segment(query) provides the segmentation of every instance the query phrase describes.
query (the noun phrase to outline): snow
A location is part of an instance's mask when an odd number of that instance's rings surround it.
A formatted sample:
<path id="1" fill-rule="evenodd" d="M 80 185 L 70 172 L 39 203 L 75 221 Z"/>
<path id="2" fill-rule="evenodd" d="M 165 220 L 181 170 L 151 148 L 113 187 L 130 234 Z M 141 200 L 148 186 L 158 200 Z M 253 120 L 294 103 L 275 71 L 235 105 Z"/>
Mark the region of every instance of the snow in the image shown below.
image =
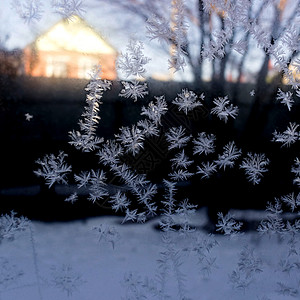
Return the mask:
<path id="1" fill-rule="evenodd" d="M 106 216 L 64 223 L 54 223 L 32 222 L 33 236 L 33 243 L 29 230 L 19 233 L 13 241 L 4 240 L 0 246 L 0 300 L 19 299 L 27 300 L 42 299 L 46 300 L 61 299 L 95 300 L 100 299 L 136 299 L 125 284 L 124 278 L 132 276 L 141 280 L 147 277 L 154 280 L 158 270 L 158 260 L 163 249 L 162 245 L 161 232 L 155 228 L 158 223 L 158 219 L 154 219 L 144 224 L 120 224 L 123 218 Z M 200 238 L 216 240 L 218 244 L 207 254 L 205 259 L 216 258 L 215 264 L 212 268 L 210 273 L 205 272 L 192 254 L 185 253 L 180 260 L 184 263 L 178 267 L 185 276 L 185 288 L 188 299 L 220 300 L 218 299 L 246 300 L 264 299 L 281 300 L 290 298 L 275 292 L 278 288 L 278 282 L 288 282 L 290 286 L 295 286 L 299 276 L 288 275 L 278 270 L 278 263 L 285 254 L 286 244 L 275 238 L 261 237 L 255 232 L 249 232 L 243 235 L 232 238 L 221 235 L 211 237 L 201 229 L 207 218 L 205 210 L 198 210 L 191 223 L 198 228 L 197 232 Z M 262 272 L 255 273 L 247 289 L 234 289 L 229 282 L 229 276 L 237 266 L 239 255 L 246 245 L 254 250 L 254 256 L 259 258 L 262 262 Z M 76 286 L 69 295 L 63 288 L 58 278 L 55 285 L 55 278 L 63 273 L 61 269 L 63 265 L 72 267 L 71 274 Z M 11 283 L 4 284 L 2 279 L 5 272 L 2 264 L 6 259 L 15 269 L 24 273 Z M 170 273 L 166 276 L 166 290 L 172 299 L 179 299 L 177 285 L 174 274 Z M 99 240 L 99 232 L 92 228 L 102 225 L 106 228 L 114 227 L 118 235 L 113 245 L 108 235 Z M 188 245 L 188 239 L 180 235 L 175 246 L 183 248 Z M 158 299 L 150 296 L 146 299 Z M 40 277 L 38 285 L 36 279 Z M 40 286 L 40 296 L 38 286 Z"/>

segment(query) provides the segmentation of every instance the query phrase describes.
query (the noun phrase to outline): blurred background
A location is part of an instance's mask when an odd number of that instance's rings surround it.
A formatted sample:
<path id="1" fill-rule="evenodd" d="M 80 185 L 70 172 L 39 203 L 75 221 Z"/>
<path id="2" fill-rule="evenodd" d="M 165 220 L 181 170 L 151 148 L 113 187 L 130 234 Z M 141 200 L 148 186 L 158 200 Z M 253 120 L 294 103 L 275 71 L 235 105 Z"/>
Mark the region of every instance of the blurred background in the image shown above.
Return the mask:
<path id="1" fill-rule="evenodd" d="M 234 140 L 245 156 L 247 152 L 265 153 L 271 162 L 268 172 L 260 185 L 254 187 L 237 168 L 219 174 L 210 180 L 194 179 L 183 187 L 183 194 L 188 196 L 200 206 L 209 206 L 212 213 L 230 208 L 248 208 L 263 209 L 273 198 L 293 191 L 293 175 L 290 170 L 295 158 L 299 155 L 299 143 L 288 148 L 282 148 L 276 143 L 271 142 L 274 130 L 284 131 L 290 122 L 299 122 L 300 110 L 299 97 L 294 96 L 295 103 L 291 111 L 275 100 L 278 90 L 287 91 L 291 88 L 282 72 L 278 71 L 277 61 L 262 48 L 258 48 L 249 31 L 234 29 L 229 42 L 212 61 L 202 54 L 207 50 L 208 41 L 216 37 L 212 34 L 219 30 L 230 31 L 223 12 L 216 9 L 209 13 L 204 11 L 202 1 L 186 1 L 184 9 L 188 28 L 186 35 L 185 68 L 176 72 L 168 67 L 171 52 L 176 42 L 171 40 L 164 43 L 149 39 L 146 21 L 154 15 L 172 22 L 175 12 L 170 9 L 171 1 L 115 0 L 53 1 L 46 4 L 36 0 L 14 0 L 0 2 L 0 129 L 2 139 L 0 161 L 1 179 L 0 183 L 1 213 L 13 210 L 30 218 L 48 221 L 65 220 L 112 213 L 107 204 L 93 204 L 83 199 L 72 205 L 63 201 L 73 189 L 56 185 L 49 190 L 33 172 L 38 167 L 35 161 L 45 155 L 63 150 L 70 155 L 67 160 L 74 165 L 74 172 L 95 167 L 98 161 L 93 155 L 79 153 L 69 145 L 69 131 L 78 129 L 78 123 L 85 104 L 85 88 L 89 81 L 89 74 L 94 65 L 100 64 L 102 68 L 102 78 L 112 80 L 112 89 L 104 94 L 98 134 L 106 139 L 113 138 L 120 127 L 134 124 L 141 119 L 140 110 L 157 96 L 164 95 L 171 106 L 163 121 L 164 128 L 183 124 L 192 135 L 202 131 L 217 134 L 218 154 L 228 142 Z M 274 1 L 253 1 L 240 12 L 256 21 L 265 34 L 264 38 L 272 42 L 291 32 L 296 36 L 295 45 L 286 50 L 286 60 L 291 62 L 299 60 L 299 1 L 280 0 Z M 152 59 L 147 66 L 147 82 L 150 94 L 136 102 L 118 96 L 123 86 L 120 81 L 127 78 L 116 69 L 115 63 L 120 53 L 125 52 L 128 41 L 133 38 L 144 42 L 144 55 Z M 150 150 L 144 151 L 137 157 L 124 156 L 124 161 L 158 182 L 165 175 L 163 171 L 170 157 L 163 139 L 148 140 Z M 204 106 L 192 113 L 185 115 L 176 111 L 170 102 L 186 87 L 199 95 L 205 94 Z M 214 98 L 226 96 L 239 108 L 239 116 L 226 124 L 209 114 Z M 299 75 L 294 71 L 295 82 L 299 82 Z"/>

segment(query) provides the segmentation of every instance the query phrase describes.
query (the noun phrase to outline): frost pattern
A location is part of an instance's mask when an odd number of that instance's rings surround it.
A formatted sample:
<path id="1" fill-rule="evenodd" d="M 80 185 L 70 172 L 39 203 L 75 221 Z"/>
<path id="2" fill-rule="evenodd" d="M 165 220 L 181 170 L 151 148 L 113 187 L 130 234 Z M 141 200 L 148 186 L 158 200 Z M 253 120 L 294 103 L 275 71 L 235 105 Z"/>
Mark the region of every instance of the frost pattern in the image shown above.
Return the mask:
<path id="1" fill-rule="evenodd" d="M 156 40 L 156 39 L 162 43 L 163 42 L 164 42 L 168 43 L 171 38 L 172 34 L 171 28 L 170 27 L 169 20 L 161 16 L 161 17 L 155 16 L 157 15 L 152 15 L 147 21 L 147 34 L 151 41 L 152 40 Z"/>
<path id="2" fill-rule="evenodd" d="M 113 249 L 115 248 L 116 242 L 117 244 L 120 240 L 120 235 L 114 226 L 110 226 L 105 224 L 101 224 L 98 226 L 96 226 L 92 228 L 97 234 L 99 243 L 102 241 L 106 242 L 111 244 Z"/>
<path id="3" fill-rule="evenodd" d="M 14 285 L 15 285 L 24 274 L 23 270 L 18 269 L 18 267 L 9 262 L 7 259 L 0 257 L 0 286 L 2 291 L 3 287 L 5 289 L 9 288 Z"/>
<path id="4" fill-rule="evenodd" d="M 217 161 L 216 159 L 215 161 L 216 165 L 220 168 L 224 168 L 224 170 L 225 170 L 227 166 L 231 168 L 234 166 L 235 160 L 237 160 L 241 155 L 241 150 L 237 148 L 234 142 L 233 141 L 224 146 L 224 152 L 220 155 L 219 153 Z"/>
<path id="5" fill-rule="evenodd" d="M 33 117 L 34 116 L 28 113 L 25 113 L 25 117 L 26 121 L 31 121 L 31 120 Z"/>
<path id="6" fill-rule="evenodd" d="M 117 193 L 116 193 L 112 196 L 111 197 L 110 203 L 112 203 L 112 209 L 117 212 L 118 210 L 122 211 L 126 209 L 127 209 L 130 204 L 130 202 L 126 196 L 127 195 L 121 192 L 122 191 L 117 191 Z"/>
<path id="7" fill-rule="evenodd" d="M 173 13 L 172 12 L 172 17 L 168 19 L 161 15 L 153 14 L 147 21 L 147 25 L 148 37 L 152 40 L 157 40 L 162 43 L 171 44 L 171 58 L 168 60 L 169 64 L 169 68 L 175 72 L 180 70 L 184 70 L 186 64 L 186 60 L 185 58 L 187 54 L 185 50 L 187 46 L 187 33 L 189 26 L 185 19 L 185 13 L 184 2 L 181 0 L 172 1 L 171 9 Z"/>
<path id="8" fill-rule="evenodd" d="M 172 41 L 176 41 L 171 48 L 171 59 L 169 59 L 169 68 L 174 70 L 174 72 L 185 69 L 186 63 L 185 57 L 187 53 L 185 50 L 187 46 L 187 31 L 189 26 L 185 20 L 185 15 L 184 4 L 182 0 L 173 0 L 172 3 L 173 16 L 171 22 Z"/>
<path id="9" fill-rule="evenodd" d="M 144 98 L 144 96 L 148 94 L 147 87 L 147 83 L 140 83 L 139 81 L 135 80 L 134 80 L 130 82 L 125 81 L 121 81 L 122 85 L 123 85 L 123 89 L 120 91 L 119 96 L 133 99 L 135 103 L 138 99 L 139 98 Z"/>
<path id="10" fill-rule="evenodd" d="M 64 292 L 67 293 L 67 296 L 72 296 L 73 292 L 79 289 L 80 286 L 85 282 L 80 274 L 72 270 L 74 269 L 69 265 L 64 264 L 64 265 L 58 267 L 54 266 L 52 268 L 52 277 L 50 280 L 50 285 L 51 285 Z"/>
<path id="11" fill-rule="evenodd" d="M 105 182 L 106 180 L 106 175 L 104 171 L 102 170 L 91 170 L 91 177 L 89 181 L 90 182 L 89 191 L 89 195 L 88 200 L 92 201 L 94 203 L 99 200 L 100 200 L 104 197 L 108 196 L 107 186 Z"/>
<path id="12" fill-rule="evenodd" d="M 138 154 L 139 152 L 143 147 L 144 135 L 142 130 L 133 125 L 130 129 L 129 127 L 124 127 L 120 129 L 121 133 L 115 135 L 117 141 L 119 141 L 123 146 L 126 150 L 128 152 L 133 154 L 134 155 Z"/>
<path id="13" fill-rule="evenodd" d="M 12 3 L 12 8 L 16 11 L 20 18 L 24 20 L 24 22 L 29 24 L 33 22 L 40 21 L 42 17 L 44 11 L 43 10 L 43 5 L 41 1 L 39 0 L 22 0 L 24 1 L 17 0 L 13 0 Z"/>
<path id="14" fill-rule="evenodd" d="M 213 173 L 217 172 L 217 165 L 213 162 L 202 162 L 200 166 L 197 166 L 197 174 L 201 174 L 202 178 L 201 176 L 202 179 L 206 178 L 210 178 L 211 177 Z"/>
<path id="15" fill-rule="evenodd" d="M 65 163 L 65 159 L 68 155 L 62 151 L 58 154 L 57 158 L 54 154 L 47 155 L 42 159 L 43 160 L 39 159 L 35 162 L 41 166 L 41 169 L 34 171 L 35 174 L 40 177 L 44 177 L 46 183 L 49 187 L 50 188 L 55 182 L 60 183 L 67 184 L 67 180 L 66 176 L 72 171 L 72 167 L 69 165 Z"/>
<path id="16" fill-rule="evenodd" d="M 229 117 L 232 117 L 234 120 L 238 113 L 238 107 L 231 104 L 229 106 L 230 101 L 228 100 L 228 96 L 224 96 L 226 97 L 218 97 L 218 99 L 216 99 L 212 102 L 216 105 L 215 106 L 211 111 L 212 114 L 216 114 L 220 120 L 223 120 L 226 124 L 227 122 Z"/>
<path id="17" fill-rule="evenodd" d="M 157 126 L 157 125 L 161 125 L 161 120 L 162 116 L 166 114 L 168 110 L 164 95 L 159 97 L 153 97 L 156 99 L 156 103 L 155 104 L 152 100 L 149 104 L 147 108 L 143 106 L 142 108 L 141 115 L 145 115 L 146 116 Z"/>
<path id="18" fill-rule="evenodd" d="M 186 136 L 185 133 L 185 129 L 181 126 L 177 127 L 174 127 L 170 128 L 166 134 L 166 138 L 167 140 L 170 144 L 168 147 L 169 150 L 179 148 L 179 149 L 185 146 L 191 138 L 190 136 Z"/>
<path id="19" fill-rule="evenodd" d="M 52 6 L 54 10 L 54 12 L 71 21 L 72 21 L 72 17 L 75 15 L 82 16 L 82 14 L 86 12 L 84 8 L 83 1 L 79 0 L 53 0 L 52 2 Z"/>
<path id="20" fill-rule="evenodd" d="M 214 143 L 216 139 L 216 136 L 213 134 L 208 134 L 204 132 L 198 133 L 198 137 L 193 140 L 194 147 L 193 150 L 193 154 L 199 154 L 199 155 L 203 153 L 206 155 L 207 155 L 210 153 L 214 153 L 215 149 L 215 147 Z"/>
<path id="21" fill-rule="evenodd" d="M 150 60 L 149 58 L 144 56 L 143 51 L 143 43 L 138 41 L 130 40 L 130 41 L 127 47 L 127 52 L 120 55 L 117 62 L 117 66 L 120 71 L 124 73 L 126 77 L 135 76 L 144 78 L 145 76 L 146 71 L 145 66 Z"/>
<path id="22" fill-rule="evenodd" d="M 98 152 L 99 161 L 105 168 L 105 172 L 100 169 L 79 172 L 73 176 L 78 189 L 87 189 L 89 193 L 89 200 L 95 202 L 105 197 L 115 211 L 123 213 L 124 217 L 123 222 L 145 222 L 149 217 L 158 213 L 162 214 L 159 223 L 163 232 L 164 249 L 159 260 L 159 289 L 151 281 L 143 280 L 131 273 L 124 279 L 130 293 L 127 298 L 146 298 L 150 291 L 156 299 L 164 299 L 168 297 L 164 291 L 167 276 L 171 265 L 178 288 L 179 299 L 187 299 L 184 283 L 185 277 L 181 269 L 183 253 L 198 253 L 201 270 L 209 274 L 215 262 L 214 258 L 207 258 L 203 253 L 208 251 L 212 246 L 192 235 L 197 231 L 187 221 L 197 208 L 186 199 L 182 201 L 175 199 L 177 188 L 191 177 L 198 173 L 203 179 L 209 178 L 220 169 L 232 168 L 240 157 L 242 152 L 233 141 L 224 146 L 222 154 L 216 153 L 217 159 L 198 163 L 191 158 L 190 148 L 186 147 L 191 140 L 193 147 L 193 155 L 209 155 L 215 153 L 216 136 L 201 131 L 194 139 L 186 126 L 165 125 L 161 118 L 168 112 L 168 106 L 164 96 L 157 97 L 142 109 L 141 115 L 147 117 L 128 127 L 122 127 L 114 140 L 105 141 L 96 134 L 97 124 L 100 118 L 98 114 L 103 92 L 110 88 L 110 83 L 94 76 L 87 88 L 87 106 L 80 122 L 80 131 L 70 133 L 72 139 L 71 143 L 78 149 L 88 152 L 100 148 Z M 274 62 L 274 66 L 283 73 L 299 98 L 299 84 L 289 67 L 293 67 L 299 73 L 299 58 L 289 57 L 286 51 L 292 51 L 293 55 L 298 51 L 299 29 L 286 23 L 283 34 L 280 33 L 281 24 L 268 28 L 262 25 L 260 11 L 274 9 L 274 21 L 281 15 L 277 1 L 271 0 L 264 1 L 255 8 L 258 12 L 252 11 L 252 1 L 203 0 L 199 2 L 201 16 L 199 20 L 183 1 L 176 0 L 171 3 L 172 12 L 167 17 L 162 13 L 148 20 L 148 33 L 151 39 L 157 39 L 171 44 L 169 65 L 174 71 L 183 70 L 187 62 L 193 65 L 193 57 L 189 57 L 188 28 L 187 19 L 205 24 L 205 18 L 209 18 L 212 25 L 218 19 L 219 28 L 212 30 L 203 26 L 203 35 L 207 33 L 198 52 L 202 54 L 198 57 L 199 67 L 204 59 L 215 60 L 217 68 L 219 60 L 231 54 L 231 49 L 243 55 L 248 55 L 248 35 L 254 40 L 261 51 Z M 299 269 L 299 260 L 291 261 L 297 253 L 296 237 L 300 229 L 300 220 L 284 220 L 284 208 L 297 215 L 300 201 L 300 194 L 292 192 L 268 204 L 266 210 L 268 214 L 266 219 L 261 222 L 258 231 L 262 233 L 276 234 L 288 238 L 289 255 L 279 263 L 280 271 L 288 273 L 293 269 Z M 162 136 L 168 143 L 168 150 L 178 150 L 170 160 L 171 172 L 167 175 L 170 180 L 163 179 L 164 192 L 161 210 L 156 200 L 161 184 L 152 184 L 147 178 L 147 174 L 141 174 L 123 160 L 129 157 L 138 158 L 145 146 L 144 141 L 153 136 L 158 137 Z M 121 55 L 117 63 L 119 70 L 129 81 L 122 81 L 123 87 L 119 96 L 134 99 L 143 98 L 148 94 L 147 84 L 142 82 L 146 73 L 145 65 L 150 61 L 143 54 L 143 44 L 132 40 L 127 48 L 127 53 Z M 255 274 L 261 272 L 261 262 L 250 248 L 245 247 L 241 253 L 237 268 L 231 274 L 229 278 L 234 287 L 245 290 L 252 282 Z M 63 160 L 66 155 L 62 153 L 57 157 L 51 155 L 38 162 L 42 167 L 35 174 L 45 177 L 49 187 L 56 182 L 67 183 L 66 176 L 72 170 Z M 268 168 L 269 161 L 264 154 L 249 153 L 238 166 L 244 170 L 249 181 L 257 185 Z M 172 102 L 178 111 L 182 111 L 187 116 L 196 108 L 204 105 L 199 101 L 204 100 L 204 93 L 197 98 L 196 94 L 188 89 L 183 89 Z M 210 112 L 226 123 L 231 118 L 235 119 L 238 114 L 238 107 L 230 103 L 227 95 L 213 100 L 215 106 Z M 233 219 L 233 215 L 218 213 L 217 230 L 231 236 L 240 232 L 242 224 Z M 299 140 L 300 135 L 297 123 L 291 123 L 284 133 L 273 132 L 273 141 L 281 143 L 288 147 Z M 83 3 L 77 0 L 56 0 L 57 13 L 67 16 L 77 10 L 78 15 Z M 64 267 L 66 275 L 57 277 L 56 283 L 70 295 L 78 277 L 71 275 L 70 268 Z M 99 239 L 111 243 L 113 247 L 119 237 L 113 228 L 100 225 L 96 229 Z M 276 98 L 290 110 L 294 103 L 292 91 L 284 92 L 279 89 Z M 298 289 L 279 281 L 277 293 L 290 296 L 298 296 Z M 179 225 L 179 233 L 185 238 L 184 245 L 189 237 L 194 241 L 192 246 L 178 247 L 172 234 L 176 232 Z M 295 175 L 294 183 L 299 187 L 300 181 L 299 160 L 297 157 L 290 171 Z M 119 183 L 112 188 L 107 182 L 106 171 Z M 74 193 L 65 200 L 74 203 L 77 199 L 78 193 Z M 138 11 L 144 1 L 134 1 Z M 34 20 L 35 10 L 28 14 L 30 19 Z M 299 18 L 299 9 L 294 12 L 294 18 Z M 236 29 L 245 32 L 246 36 L 240 36 Z M 255 97 L 255 90 L 251 90 L 250 96 Z M 38 1 L 27 1 L 23 3 L 33 3 Z"/>
<path id="23" fill-rule="evenodd" d="M 193 176 L 193 173 L 192 173 L 185 169 L 180 169 L 176 170 L 169 174 L 170 178 L 175 181 L 184 181 L 188 179 L 192 176 Z"/>
<path id="24" fill-rule="evenodd" d="M 101 149 L 99 150 L 97 154 L 99 157 L 100 162 L 106 166 L 107 165 L 115 165 L 120 163 L 120 156 L 122 156 L 124 152 L 124 150 L 122 146 L 120 144 L 113 140 L 109 140 L 104 144 L 103 144 Z"/>
<path id="25" fill-rule="evenodd" d="M 276 99 L 280 101 L 280 103 L 281 103 L 287 106 L 288 110 L 290 111 L 294 102 L 294 100 L 292 98 L 293 95 L 292 92 L 288 91 L 289 92 L 283 92 L 279 87 Z"/>
<path id="26" fill-rule="evenodd" d="M 97 125 L 100 119 L 99 114 L 99 110 L 100 104 L 102 104 L 101 100 L 104 91 L 109 90 L 112 82 L 105 80 L 101 80 L 100 76 L 101 74 L 101 67 L 96 67 L 93 71 L 91 75 L 91 80 L 85 89 L 88 93 L 86 97 L 86 102 L 87 104 L 82 115 L 83 119 L 79 121 L 80 131 L 74 131 L 69 132 L 70 137 L 71 139 L 70 144 L 75 146 L 75 148 L 84 152 L 90 152 L 95 150 L 99 148 L 99 144 L 103 142 L 103 139 L 96 136 Z"/>
<path id="27" fill-rule="evenodd" d="M 242 225 L 242 223 L 241 222 L 237 222 L 231 214 L 229 213 L 225 215 L 222 214 L 224 213 L 218 213 L 218 223 L 216 224 L 217 230 L 225 234 L 226 235 L 235 235 L 239 233 L 241 229 Z"/>
<path id="28" fill-rule="evenodd" d="M 72 203 L 73 204 L 78 201 L 78 194 L 75 192 L 73 193 L 64 200 L 66 202 Z"/>
<path id="29" fill-rule="evenodd" d="M 127 47 L 127 52 L 120 55 L 117 61 L 117 66 L 118 70 L 124 74 L 127 79 L 133 77 L 134 79 L 127 81 L 122 81 L 123 88 L 120 93 L 119 96 L 128 98 L 132 98 L 135 102 L 139 98 L 144 98 L 144 96 L 148 94 L 147 87 L 147 83 L 141 83 L 139 79 L 144 79 L 146 75 L 146 71 L 145 66 L 150 60 L 150 58 L 144 56 L 143 51 L 143 43 L 131 39 Z"/>
<path id="30" fill-rule="evenodd" d="M 247 176 L 248 180 L 254 184 L 254 185 L 260 183 L 263 173 L 267 172 L 266 166 L 268 165 L 270 161 L 266 158 L 264 154 L 248 153 L 246 158 L 244 158 L 240 166 L 241 169 L 244 169 Z"/>
<path id="31" fill-rule="evenodd" d="M 300 186 L 300 162 L 299 158 L 297 158 L 294 160 L 294 164 L 291 169 L 291 172 L 295 174 L 295 179 L 293 181 L 294 184 L 298 185 L 299 188 Z"/>
<path id="32" fill-rule="evenodd" d="M 201 104 L 198 100 L 198 96 L 192 91 L 187 90 L 189 89 L 183 89 L 181 93 L 179 94 L 178 95 L 172 103 L 178 106 L 178 110 L 180 111 L 182 110 L 187 116 L 187 113 L 197 107 L 202 106 L 202 102 Z M 201 99 L 203 100 L 204 98 L 203 93 Z"/>
<path id="33" fill-rule="evenodd" d="M 282 133 L 280 133 L 275 130 L 273 134 L 273 138 L 272 141 L 280 143 L 282 143 L 282 147 L 284 146 L 288 147 L 292 144 L 299 140 L 300 136 L 300 134 L 297 130 L 297 129 L 299 126 L 298 124 L 289 122 L 289 125 L 286 130 Z"/>
<path id="34" fill-rule="evenodd" d="M 175 155 L 175 158 L 171 159 L 173 169 L 174 168 L 182 168 L 187 169 L 193 162 L 193 160 L 189 160 L 189 159 L 185 153 L 183 149 L 181 152 Z"/>
<path id="35" fill-rule="evenodd" d="M 27 218 L 23 217 L 17 217 L 15 212 L 13 211 L 9 214 L 1 215 L 0 218 L 0 245 L 3 239 L 11 240 L 14 240 L 16 234 L 23 231 L 27 230 L 29 225 L 30 225 L 30 221 Z"/>
<path id="36" fill-rule="evenodd" d="M 263 271 L 262 266 L 263 268 L 263 264 L 261 259 L 255 256 L 253 247 L 252 249 L 246 246 L 241 252 L 239 256 L 239 259 L 237 268 L 230 274 L 229 279 L 232 285 L 236 288 L 245 291 L 254 280 L 255 274 L 260 273 Z"/>

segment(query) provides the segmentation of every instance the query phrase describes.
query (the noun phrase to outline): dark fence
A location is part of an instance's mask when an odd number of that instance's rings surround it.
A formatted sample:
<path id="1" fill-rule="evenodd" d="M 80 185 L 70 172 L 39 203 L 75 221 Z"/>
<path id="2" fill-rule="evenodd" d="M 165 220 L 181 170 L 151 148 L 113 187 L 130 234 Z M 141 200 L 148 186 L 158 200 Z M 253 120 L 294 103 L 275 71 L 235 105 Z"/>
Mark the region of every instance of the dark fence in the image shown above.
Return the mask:
<path id="1" fill-rule="evenodd" d="M 0 163 L 1 176 L 0 187 L 1 207 L 2 213 L 13 209 L 32 218 L 46 220 L 80 218 L 92 215 L 107 214 L 111 212 L 106 206 L 94 205 L 90 202 L 82 200 L 72 205 L 63 201 L 70 191 L 57 186 L 48 191 L 41 180 L 32 173 L 37 167 L 34 161 L 50 153 L 57 153 L 60 149 L 71 154 L 70 159 L 79 170 L 93 168 L 97 168 L 97 159 L 75 151 L 69 144 L 68 132 L 78 129 L 78 121 L 85 105 L 85 88 L 87 80 L 34 78 L 20 77 L 14 79 L 3 76 L 0 80 L 0 128 L 2 137 Z M 230 170 L 209 181 L 192 181 L 183 191 L 199 205 L 211 206 L 217 210 L 230 207 L 255 208 L 263 208 L 266 202 L 281 193 L 287 192 L 291 187 L 290 165 L 299 152 L 299 148 L 281 149 L 279 145 L 270 142 L 274 129 L 285 130 L 289 121 L 296 121 L 299 114 L 299 105 L 294 107 L 292 113 L 288 114 L 287 109 L 280 104 L 272 102 L 266 109 L 266 121 L 256 144 L 250 148 L 244 130 L 253 100 L 249 93 L 254 88 L 250 84 L 242 86 L 237 103 L 241 111 L 236 121 L 226 124 L 208 114 L 212 104 L 210 83 L 205 83 L 201 86 L 194 86 L 190 83 L 162 82 L 148 81 L 149 95 L 135 103 L 130 99 L 120 98 L 118 95 L 122 87 L 119 82 L 114 82 L 110 91 L 105 92 L 100 110 L 101 121 L 98 130 L 98 135 L 107 138 L 113 138 L 120 127 L 132 124 L 141 119 L 140 112 L 142 106 L 147 104 L 156 96 L 164 95 L 170 104 L 170 113 L 164 120 L 164 127 L 184 125 L 192 133 L 204 131 L 216 133 L 219 142 L 222 146 L 233 139 L 245 151 L 266 152 L 267 156 L 276 163 L 270 167 L 271 171 L 264 180 L 263 186 L 251 186 L 241 174 Z M 151 154 L 156 163 L 146 164 L 148 153 L 142 153 L 139 158 L 128 157 L 127 161 L 141 171 L 147 171 L 154 180 L 161 177 L 167 161 L 170 157 L 158 140 L 151 140 L 148 145 L 157 154 Z M 187 117 L 175 111 L 170 103 L 183 88 L 191 89 L 200 94 L 204 92 L 206 96 L 204 106 Z M 228 84 L 227 94 L 231 95 L 232 85 Z M 28 121 L 25 114 L 29 114 L 33 117 Z"/>

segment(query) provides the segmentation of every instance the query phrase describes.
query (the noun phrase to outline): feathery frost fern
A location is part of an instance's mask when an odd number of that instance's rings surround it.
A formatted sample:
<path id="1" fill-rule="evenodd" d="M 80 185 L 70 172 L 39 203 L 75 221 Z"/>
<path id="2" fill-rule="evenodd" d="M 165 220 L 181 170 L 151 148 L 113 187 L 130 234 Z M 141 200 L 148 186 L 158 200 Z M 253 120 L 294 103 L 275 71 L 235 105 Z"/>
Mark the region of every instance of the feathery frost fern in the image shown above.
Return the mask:
<path id="1" fill-rule="evenodd" d="M 211 236 L 203 238 L 190 221 L 197 207 L 187 199 L 180 199 L 178 189 L 192 178 L 207 180 L 219 172 L 234 168 L 243 170 L 250 185 L 261 184 L 271 162 L 264 153 L 254 153 L 246 149 L 240 149 L 233 140 L 227 140 L 222 152 L 218 154 L 218 136 L 200 128 L 196 135 L 192 135 L 185 124 L 179 124 L 166 128 L 163 121 L 173 105 L 178 112 L 186 116 L 209 101 L 214 105 L 209 113 L 224 122 L 223 126 L 239 117 L 239 108 L 230 102 L 228 94 L 212 99 L 203 93 L 199 94 L 189 89 L 182 89 L 171 102 L 166 101 L 165 95 L 157 96 L 141 109 L 141 121 L 126 127 L 121 127 L 112 139 L 106 140 L 98 135 L 98 130 L 103 93 L 108 91 L 113 83 L 101 78 L 101 68 L 97 67 L 91 74 L 91 79 L 86 88 L 86 105 L 79 124 L 79 130 L 70 132 L 70 144 L 82 152 L 92 152 L 99 157 L 99 167 L 79 172 L 73 175 L 77 188 L 65 201 L 72 203 L 78 200 L 77 191 L 86 187 L 89 192 L 88 200 L 99 203 L 109 203 L 113 211 L 123 213 L 123 222 L 145 222 L 158 214 L 163 247 L 158 258 L 157 278 L 141 279 L 139 275 L 127 272 L 124 277 L 125 299 L 168 299 L 167 280 L 175 280 L 179 299 L 189 299 L 185 284 L 187 276 L 182 269 L 187 253 L 195 255 L 198 259 L 200 271 L 207 276 L 211 274 L 215 266 L 216 258 L 211 255 L 211 251 L 217 244 Z M 152 13 L 147 22 L 148 37 L 170 47 L 169 69 L 174 72 L 184 70 L 188 64 L 199 70 L 196 63 L 219 61 L 228 57 L 232 50 L 245 56 L 249 51 L 249 38 L 261 52 L 269 58 L 288 83 L 289 91 L 277 90 L 276 100 L 287 107 L 289 113 L 296 104 L 294 95 L 300 98 L 300 84 L 295 74 L 299 74 L 299 32 L 300 2 L 295 0 L 297 6 L 285 22 L 278 23 L 283 16 L 280 10 L 283 1 L 273 0 L 264 1 L 246 0 L 229 1 L 219 0 L 199 0 L 199 18 L 195 17 L 188 1 L 174 0 L 169 3 L 169 15 Z M 257 231 L 262 234 L 277 235 L 287 244 L 286 257 L 279 262 L 279 267 L 284 275 L 293 273 L 300 282 L 298 250 L 300 222 L 297 218 L 292 221 L 285 218 L 285 212 L 299 215 L 300 195 L 299 190 L 276 199 L 266 207 L 266 218 L 260 222 Z M 142 100 L 148 93 L 146 66 L 151 60 L 143 54 L 143 42 L 131 40 L 125 52 L 121 53 L 116 64 L 118 71 L 127 79 L 121 81 L 122 88 L 118 96 L 135 101 Z M 149 138 L 162 137 L 166 141 L 170 156 L 169 167 L 161 183 L 152 183 L 146 174 L 142 174 L 123 159 L 127 155 L 135 158 L 147 148 Z M 236 269 L 229 276 L 229 281 L 237 289 L 247 290 L 255 281 L 255 277 L 263 271 L 264 264 L 251 247 L 244 247 L 240 254 Z M 58 183 L 68 184 L 73 168 L 64 161 L 68 155 L 60 151 L 57 157 L 53 153 L 36 161 L 40 168 L 34 171 L 36 175 L 44 178 L 49 188 Z M 84 282 L 81 278 L 69 265 L 54 269 L 51 284 L 71 295 L 74 290 Z M 12 7 L 26 23 L 38 22 L 43 14 L 43 6 L 40 0 L 12 0 Z M 27 219 L 17 218 L 13 214 L 0 217 L 0 240 L 13 238 L 16 232 L 25 230 Z M 213 29 L 201 41 L 200 56 L 196 59 L 192 58 L 189 40 L 190 26 L 189 17 L 200 24 L 203 36 L 209 29 L 202 24 L 207 20 Z M 53 11 L 72 21 L 73 14 L 82 15 L 86 12 L 81 0 L 56 0 L 51 2 Z M 230 237 L 241 238 L 242 223 L 230 214 L 219 212 L 216 230 Z M 274 131 L 272 141 L 279 143 L 284 147 L 290 147 L 299 142 L 300 134 L 297 122 L 290 122 L 284 132 Z M 114 228 L 102 225 L 94 228 L 100 242 L 105 241 L 115 247 L 119 234 Z M 300 286 L 293 286 L 286 276 L 286 281 L 277 282 L 277 294 L 298 297 Z M 293 181 L 295 188 L 300 188 L 300 158 L 296 158 L 290 169 L 294 177 Z M 0 284 L 10 283 L 4 272 L 10 267 L 6 261 L 0 261 L 3 269 L 0 274 Z M 272 17 L 271 23 L 261 21 L 265 13 Z M 135 1 L 135 5 L 142 9 L 149 2 Z M 14 278 L 21 276 L 23 272 L 15 271 Z M 256 96 L 256 90 L 251 90 L 251 97 Z M 111 177 L 116 184 L 111 188 Z M 235 58 L 230 56 L 232 65 Z M 269 299 L 263 295 L 260 299 Z"/>

